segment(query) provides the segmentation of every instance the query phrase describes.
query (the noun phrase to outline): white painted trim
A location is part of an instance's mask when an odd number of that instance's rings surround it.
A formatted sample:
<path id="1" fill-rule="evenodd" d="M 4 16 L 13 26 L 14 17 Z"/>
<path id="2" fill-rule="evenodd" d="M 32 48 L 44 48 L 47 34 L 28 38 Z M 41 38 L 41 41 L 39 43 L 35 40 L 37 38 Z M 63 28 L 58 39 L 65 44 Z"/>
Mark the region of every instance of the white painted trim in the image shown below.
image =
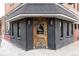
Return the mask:
<path id="1" fill-rule="evenodd" d="M 18 19 L 16 20 L 28 17 L 37 17 L 41 16 L 46 17 L 56 17 L 54 18 L 59 17 L 63 17 L 69 20 L 69 18 L 71 22 L 71 20 L 74 21 L 79 21 L 75 19 L 65 15 L 61 14 L 20 14 L 16 16 L 11 18 L 11 19 L 6 20 L 8 21 L 12 21 L 10 20 Z M 64 20 L 64 19 L 63 18 L 63 20 Z"/>
<path id="2" fill-rule="evenodd" d="M 69 10 L 63 6 L 57 3 L 55 4 L 59 6 L 60 6 L 60 7 L 69 12 L 76 16 L 76 15 L 73 11 Z"/>

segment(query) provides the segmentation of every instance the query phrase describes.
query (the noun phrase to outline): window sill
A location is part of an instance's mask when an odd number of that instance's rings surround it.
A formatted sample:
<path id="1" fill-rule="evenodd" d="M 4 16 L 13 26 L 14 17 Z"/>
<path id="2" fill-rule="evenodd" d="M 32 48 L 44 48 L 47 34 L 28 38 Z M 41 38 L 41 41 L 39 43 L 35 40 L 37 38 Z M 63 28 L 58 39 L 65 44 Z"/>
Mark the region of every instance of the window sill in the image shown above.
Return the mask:
<path id="1" fill-rule="evenodd" d="M 19 37 L 16 38 L 19 40 L 21 40 L 21 38 Z"/>
<path id="2" fill-rule="evenodd" d="M 63 37 L 60 37 L 60 40 L 63 40 Z"/>
<path id="3" fill-rule="evenodd" d="M 72 37 L 70 36 L 66 36 L 66 38 Z"/>

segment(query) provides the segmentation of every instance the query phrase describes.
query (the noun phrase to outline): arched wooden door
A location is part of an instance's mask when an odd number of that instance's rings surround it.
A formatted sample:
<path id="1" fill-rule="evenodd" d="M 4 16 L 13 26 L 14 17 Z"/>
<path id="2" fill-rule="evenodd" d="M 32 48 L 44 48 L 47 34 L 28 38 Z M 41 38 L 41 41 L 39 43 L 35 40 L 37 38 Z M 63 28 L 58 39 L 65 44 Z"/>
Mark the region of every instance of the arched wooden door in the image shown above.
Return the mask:
<path id="1" fill-rule="evenodd" d="M 33 47 L 36 48 L 47 48 L 47 21 L 43 18 L 36 18 L 37 20 L 33 22 Z"/>

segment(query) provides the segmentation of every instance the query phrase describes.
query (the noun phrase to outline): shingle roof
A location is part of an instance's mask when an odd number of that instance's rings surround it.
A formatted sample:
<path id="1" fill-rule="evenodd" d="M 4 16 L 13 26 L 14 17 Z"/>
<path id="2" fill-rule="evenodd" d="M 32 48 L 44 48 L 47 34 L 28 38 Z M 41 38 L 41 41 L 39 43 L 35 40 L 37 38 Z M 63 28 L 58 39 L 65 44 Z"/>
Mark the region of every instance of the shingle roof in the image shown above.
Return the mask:
<path id="1" fill-rule="evenodd" d="M 17 15 L 22 14 L 62 14 L 68 16 L 72 18 L 77 19 L 77 17 L 71 13 L 62 8 L 56 4 L 54 3 L 49 4 L 51 3 L 35 3 L 37 4 L 31 3 L 27 3 L 29 4 L 26 4 L 14 12 L 12 14 L 8 15 L 7 19 L 9 19 Z"/>

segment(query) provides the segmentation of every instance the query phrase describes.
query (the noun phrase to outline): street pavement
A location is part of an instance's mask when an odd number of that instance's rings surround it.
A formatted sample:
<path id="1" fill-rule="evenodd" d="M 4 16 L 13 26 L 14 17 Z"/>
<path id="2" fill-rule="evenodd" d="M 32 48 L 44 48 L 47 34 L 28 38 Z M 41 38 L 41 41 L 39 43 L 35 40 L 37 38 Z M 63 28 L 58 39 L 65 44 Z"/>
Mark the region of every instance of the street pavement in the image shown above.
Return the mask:
<path id="1" fill-rule="evenodd" d="M 27 51 L 23 50 L 19 48 L 18 48 L 12 44 L 8 42 L 7 42 L 4 40 L 3 39 L 1 44 L 0 51 L 0 56 L 79 56 L 79 41 L 77 41 L 66 46 L 62 48 L 56 50 L 44 49 L 35 49 Z"/>

